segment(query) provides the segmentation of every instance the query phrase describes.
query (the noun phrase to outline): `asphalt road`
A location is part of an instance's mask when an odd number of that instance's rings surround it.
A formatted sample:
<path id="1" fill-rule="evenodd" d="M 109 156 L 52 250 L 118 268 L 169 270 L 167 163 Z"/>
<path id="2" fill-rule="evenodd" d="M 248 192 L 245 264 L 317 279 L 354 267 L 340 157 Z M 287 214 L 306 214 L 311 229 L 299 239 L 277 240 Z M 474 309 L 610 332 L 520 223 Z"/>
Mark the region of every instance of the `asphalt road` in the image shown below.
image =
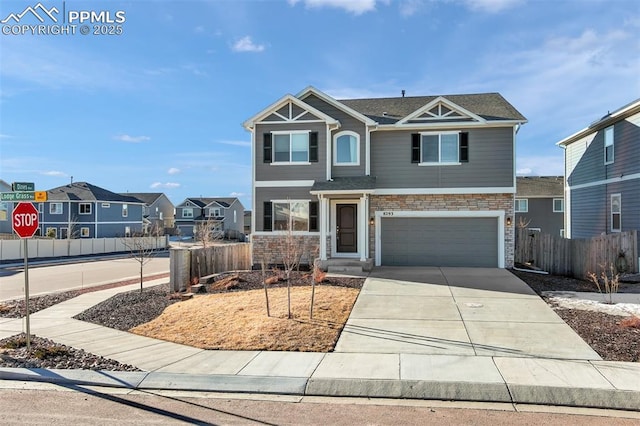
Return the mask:
<path id="1" fill-rule="evenodd" d="M 129 258 L 120 259 L 98 260 L 87 259 L 81 263 L 69 263 L 47 266 L 34 265 L 29 267 L 29 296 L 89 287 L 139 277 L 140 265 L 135 259 Z M 24 297 L 24 270 L 22 266 L 0 269 L 0 300 L 9 300 Z M 169 272 L 169 255 L 164 253 L 150 259 L 148 263 L 144 265 L 144 275 L 154 275 Z"/>
<path id="2" fill-rule="evenodd" d="M 74 425 L 176 424 L 275 425 L 413 425 L 421 424 L 494 426 L 499 425 L 578 425 L 585 426 L 606 424 L 610 426 L 638 424 L 639 414 L 601 410 L 535 406 L 531 407 L 500 404 L 354 398 L 322 398 L 269 395 L 197 394 L 160 392 L 140 392 L 132 394 L 92 392 L 80 387 L 70 387 L 70 391 L 48 390 L 0 390 L 0 424 L 7 425 L 55 424 Z"/>

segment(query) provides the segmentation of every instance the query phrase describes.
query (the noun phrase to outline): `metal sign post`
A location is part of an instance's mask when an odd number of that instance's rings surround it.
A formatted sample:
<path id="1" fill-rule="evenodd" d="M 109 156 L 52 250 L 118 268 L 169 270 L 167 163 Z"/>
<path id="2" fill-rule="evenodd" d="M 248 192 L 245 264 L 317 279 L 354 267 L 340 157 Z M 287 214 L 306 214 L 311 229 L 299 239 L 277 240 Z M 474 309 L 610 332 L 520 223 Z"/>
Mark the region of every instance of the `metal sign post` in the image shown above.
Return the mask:
<path id="1" fill-rule="evenodd" d="M 26 339 L 27 351 L 30 351 L 30 321 L 29 298 L 29 288 L 28 265 L 28 239 L 23 239 L 24 247 L 24 265 L 25 287 L 25 294 L 26 332 Z"/>

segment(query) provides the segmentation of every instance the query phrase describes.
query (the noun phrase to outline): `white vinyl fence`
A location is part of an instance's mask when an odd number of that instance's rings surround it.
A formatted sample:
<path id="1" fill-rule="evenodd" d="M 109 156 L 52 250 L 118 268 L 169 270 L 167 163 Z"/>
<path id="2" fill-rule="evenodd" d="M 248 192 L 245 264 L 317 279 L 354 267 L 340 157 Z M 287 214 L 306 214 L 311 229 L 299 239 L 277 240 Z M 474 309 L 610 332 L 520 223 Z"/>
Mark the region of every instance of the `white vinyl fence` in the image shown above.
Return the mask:
<path id="1" fill-rule="evenodd" d="M 54 258 L 85 255 L 126 252 L 130 251 L 127 247 L 127 240 L 144 240 L 147 248 L 160 249 L 165 249 L 169 247 L 169 236 L 161 236 L 159 237 L 110 238 L 86 239 L 28 239 L 28 255 L 29 259 L 47 258 Z M 0 240 L 0 261 L 13 260 L 20 260 L 24 258 L 23 241 L 18 239 L 11 240 Z"/>

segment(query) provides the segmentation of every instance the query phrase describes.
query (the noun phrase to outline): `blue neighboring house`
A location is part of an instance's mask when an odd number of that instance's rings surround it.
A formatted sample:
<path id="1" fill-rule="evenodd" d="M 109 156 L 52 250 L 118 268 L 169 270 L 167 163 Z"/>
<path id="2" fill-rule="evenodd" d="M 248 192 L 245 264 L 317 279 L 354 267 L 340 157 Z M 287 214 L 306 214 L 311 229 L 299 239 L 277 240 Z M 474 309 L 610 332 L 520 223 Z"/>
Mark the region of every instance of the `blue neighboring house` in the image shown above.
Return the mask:
<path id="1" fill-rule="evenodd" d="M 584 129 L 558 142 L 557 145 L 564 149 L 566 185 L 565 196 L 566 234 L 568 238 L 589 238 L 600 235 L 640 229 L 640 98 L 592 123 Z"/>
<path id="2" fill-rule="evenodd" d="M 48 201 L 43 203 L 37 203 L 40 214 L 40 235 L 61 239 L 74 238 L 98 238 L 121 237 L 138 234 L 143 231 L 143 213 L 144 203 L 135 197 L 118 194 L 86 182 L 76 182 L 66 185 L 51 189 L 47 191 Z"/>
<path id="3" fill-rule="evenodd" d="M 13 233 L 12 228 L 11 220 L 11 216 L 13 209 L 13 202 L 4 202 L 0 201 L 0 234 L 9 234 Z M 12 192 L 11 185 L 4 181 L 5 180 L 0 179 L 0 192 Z"/>

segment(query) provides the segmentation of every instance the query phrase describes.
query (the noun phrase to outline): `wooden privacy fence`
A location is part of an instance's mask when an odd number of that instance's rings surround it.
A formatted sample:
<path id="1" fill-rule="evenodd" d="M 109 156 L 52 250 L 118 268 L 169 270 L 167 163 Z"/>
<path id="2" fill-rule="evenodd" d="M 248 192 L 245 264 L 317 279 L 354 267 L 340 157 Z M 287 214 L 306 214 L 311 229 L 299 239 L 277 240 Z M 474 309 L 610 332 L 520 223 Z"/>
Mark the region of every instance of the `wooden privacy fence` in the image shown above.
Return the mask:
<path id="1" fill-rule="evenodd" d="M 624 253 L 628 273 L 638 273 L 638 234 L 637 230 L 599 236 L 589 239 L 566 239 L 558 236 L 531 231 L 524 229 L 516 229 L 515 256 L 515 263 L 529 263 L 552 274 L 558 275 L 573 276 L 577 278 L 586 278 L 589 272 L 599 272 L 603 265 L 620 265 L 618 258 L 620 253 Z"/>
<path id="2" fill-rule="evenodd" d="M 187 287 L 190 283 L 194 283 L 201 277 L 221 272 L 236 270 L 244 270 L 251 269 L 251 243 L 236 243 L 230 244 L 217 245 L 205 248 L 172 248 L 170 251 L 170 279 L 172 291 L 179 291 Z"/>

